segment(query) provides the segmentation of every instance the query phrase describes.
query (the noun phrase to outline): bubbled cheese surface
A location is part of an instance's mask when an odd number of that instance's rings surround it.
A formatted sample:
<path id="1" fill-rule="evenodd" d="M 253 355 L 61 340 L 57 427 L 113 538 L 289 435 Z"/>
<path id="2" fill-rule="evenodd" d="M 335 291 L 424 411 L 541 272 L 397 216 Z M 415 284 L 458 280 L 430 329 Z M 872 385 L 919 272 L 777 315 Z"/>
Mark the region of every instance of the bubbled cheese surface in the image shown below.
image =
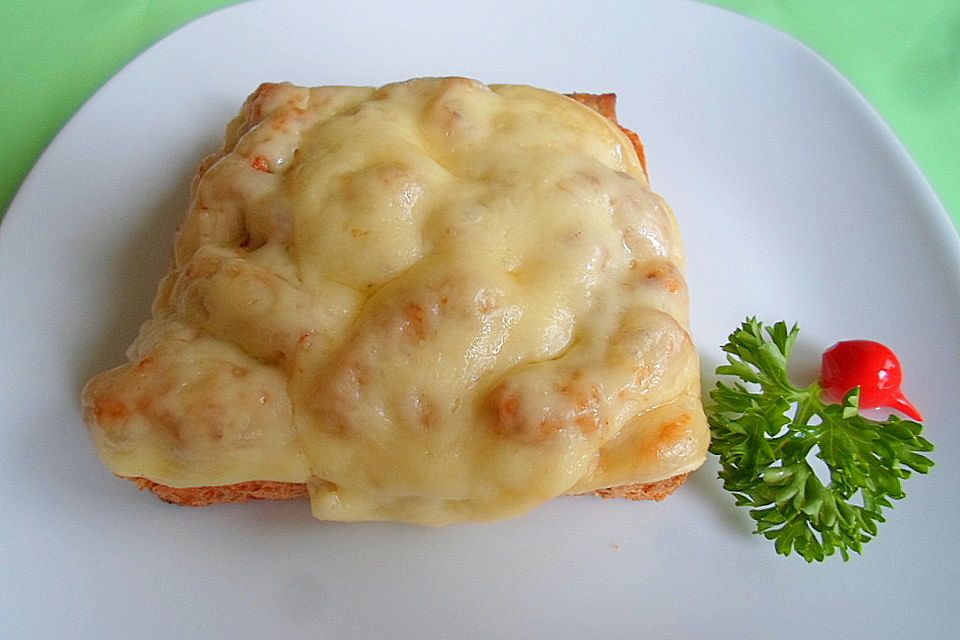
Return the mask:
<path id="1" fill-rule="evenodd" d="M 125 365 L 95 377 L 83 392 L 86 414 L 98 452 L 113 472 L 179 487 L 271 480 L 307 483 L 315 516 L 335 520 L 389 519 L 432 524 L 510 517 L 561 494 L 664 479 L 701 465 L 709 437 L 700 403 L 698 357 L 687 332 L 687 301 L 677 227 L 670 208 L 650 188 L 633 146 L 615 124 L 572 99 L 536 88 L 447 79 L 422 79 L 375 88 L 262 85 L 228 127 L 224 149 L 200 165 L 192 205 L 176 237 L 173 264 Z"/>

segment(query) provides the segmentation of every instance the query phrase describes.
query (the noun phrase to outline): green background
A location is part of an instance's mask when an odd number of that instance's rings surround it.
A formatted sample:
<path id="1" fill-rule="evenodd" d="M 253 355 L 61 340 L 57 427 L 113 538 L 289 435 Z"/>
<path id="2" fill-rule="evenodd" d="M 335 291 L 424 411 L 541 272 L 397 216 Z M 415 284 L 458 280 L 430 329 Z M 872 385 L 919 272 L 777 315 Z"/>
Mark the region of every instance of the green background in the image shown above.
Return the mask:
<path id="1" fill-rule="evenodd" d="M 781 29 L 816 50 L 845 75 L 867 98 L 892 127 L 927 176 L 955 223 L 960 227 L 960 0 L 710 0 L 711 4 L 741 13 Z M 0 177 L 0 212 L 5 212 L 15 192 L 42 151 L 82 102 L 129 60 L 168 33 L 196 17 L 237 2 L 231 0 L 0 0 L 0 85 L 5 90 L 0 105 L 0 125 L 5 170 Z"/>

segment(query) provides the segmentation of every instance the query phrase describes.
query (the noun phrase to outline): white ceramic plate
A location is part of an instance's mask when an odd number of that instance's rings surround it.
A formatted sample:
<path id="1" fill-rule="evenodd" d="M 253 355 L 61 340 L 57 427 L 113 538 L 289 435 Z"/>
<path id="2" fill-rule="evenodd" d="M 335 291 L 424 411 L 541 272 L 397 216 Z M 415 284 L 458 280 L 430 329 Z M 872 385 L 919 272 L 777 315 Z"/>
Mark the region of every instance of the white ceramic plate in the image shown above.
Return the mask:
<path id="1" fill-rule="evenodd" d="M 945 637 L 960 627 L 960 547 L 954 539 L 960 513 L 955 397 L 960 384 L 960 261 L 956 233 L 923 178 L 889 130 L 851 87 L 811 52 L 775 31 L 723 11 L 685 2 L 579 3 L 513 9 L 509 1 L 453 10 L 454 3 L 357 7 L 307 1 L 240 5 L 194 22 L 147 51 L 99 91 L 69 123 L 33 170 L 5 218 L 0 235 L 0 572 L 0 636 L 7 638 L 676 638 Z M 78 392 L 90 374 L 123 361 L 123 351 L 146 316 L 197 160 L 218 146 L 223 125 L 249 91 L 265 79 L 310 84 L 377 84 L 414 76 L 450 74 L 569 90 L 619 92 L 622 120 L 640 131 L 646 141 L 654 184 L 678 212 L 688 248 L 695 334 L 707 372 L 720 361 L 719 343 L 747 315 L 801 322 L 800 370 L 809 370 L 820 350 L 840 339 L 868 337 L 894 345 L 905 363 L 908 395 L 925 411 L 938 467 L 907 482 L 908 499 L 898 504 L 862 557 L 819 565 L 777 556 L 716 481 L 713 461 L 663 505 L 563 497 L 516 521 L 435 529 L 376 523 L 348 525 L 312 521 L 305 503 L 264 503 L 193 510 L 170 507 L 110 476 L 94 458 L 78 409 Z"/>

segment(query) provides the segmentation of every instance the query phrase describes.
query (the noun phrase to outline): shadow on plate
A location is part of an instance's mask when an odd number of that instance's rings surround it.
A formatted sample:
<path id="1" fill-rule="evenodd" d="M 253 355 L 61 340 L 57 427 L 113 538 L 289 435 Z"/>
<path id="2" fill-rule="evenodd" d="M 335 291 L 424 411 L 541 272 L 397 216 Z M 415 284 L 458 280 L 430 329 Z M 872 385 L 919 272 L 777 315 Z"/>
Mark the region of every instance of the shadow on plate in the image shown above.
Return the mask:
<path id="1" fill-rule="evenodd" d="M 716 455 L 708 452 L 706 461 L 702 467 L 690 475 L 681 490 L 685 489 L 695 494 L 698 499 L 709 506 L 713 513 L 715 520 L 738 534 L 751 534 L 755 525 L 746 510 L 735 506 L 734 496 L 723 489 L 722 481 L 718 477 L 720 466 Z M 708 393 L 715 388 L 720 377 L 713 371 L 718 363 L 702 353 L 700 357 L 701 367 L 701 399 L 708 414 L 711 401 Z M 719 354 L 716 358 L 723 358 Z"/>
<path id="2" fill-rule="evenodd" d="M 151 306 L 161 279 L 168 270 L 176 228 L 184 216 L 189 202 L 189 186 L 194 170 L 191 162 L 190 169 L 168 183 L 172 185 L 163 195 L 147 205 L 142 213 L 134 214 L 139 223 L 136 231 L 118 243 L 108 271 L 101 274 L 104 282 L 100 287 L 109 287 L 109 305 L 102 309 L 99 321 L 100 333 L 76 355 L 74 385 L 77 398 L 86 383 L 93 375 L 126 362 L 125 352 L 136 336 L 141 324 L 149 318 Z"/>

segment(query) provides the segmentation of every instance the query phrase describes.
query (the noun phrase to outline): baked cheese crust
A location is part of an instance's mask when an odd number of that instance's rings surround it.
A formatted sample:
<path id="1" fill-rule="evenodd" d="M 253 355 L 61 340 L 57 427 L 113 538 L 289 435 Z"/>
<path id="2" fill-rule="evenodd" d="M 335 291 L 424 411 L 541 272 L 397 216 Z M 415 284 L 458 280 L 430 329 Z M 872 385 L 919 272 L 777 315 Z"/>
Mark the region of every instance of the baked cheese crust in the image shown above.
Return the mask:
<path id="1" fill-rule="evenodd" d="M 262 84 L 228 127 L 223 150 L 203 162 L 193 186 L 193 202 L 177 234 L 172 264 L 126 364 L 93 378 L 82 393 L 85 414 L 98 454 L 115 474 L 174 489 L 236 485 L 258 481 L 305 485 L 317 518 L 339 520 L 396 520 L 435 525 L 515 516 L 559 495 L 665 481 L 701 466 L 710 440 L 700 400 L 698 357 L 687 329 L 687 296 L 678 228 L 669 206 L 649 188 L 639 148 L 609 117 L 574 99 L 535 88 L 446 78 L 414 80 L 378 88 Z"/>

